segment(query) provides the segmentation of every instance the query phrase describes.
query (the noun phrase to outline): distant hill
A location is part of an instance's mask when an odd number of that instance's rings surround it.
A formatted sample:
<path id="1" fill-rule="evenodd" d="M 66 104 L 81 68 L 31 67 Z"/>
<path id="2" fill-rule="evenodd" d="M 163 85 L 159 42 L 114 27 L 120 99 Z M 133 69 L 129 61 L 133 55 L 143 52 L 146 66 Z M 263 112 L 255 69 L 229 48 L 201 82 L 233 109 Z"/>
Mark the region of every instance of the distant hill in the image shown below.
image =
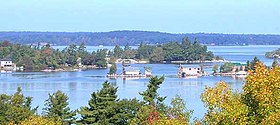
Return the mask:
<path id="1" fill-rule="evenodd" d="M 173 41 L 181 41 L 184 37 L 188 37 L 192 40 L 196 39 L 200 41 L 200 43 L 210 45 L 280 45 L 280 35 L 265 35 L 243 34 L 223 34 L 195 33 L 177 34 L 165 33 L 161 32 L 143 31 L 113 31 L 109 32 L 0 32 L 0 41 L 8 40 L 14 43 L 29 44 L 35 44 L 39 42 L 42 43 L 49 43 L 57 45 L 68 45 L 73 43 L 78 44 L 84 42 L 88 45 L 124 45 L 128 43 L 131 45 L 137 45 L 142 42 L 150 44 L 163 43 Z"/>

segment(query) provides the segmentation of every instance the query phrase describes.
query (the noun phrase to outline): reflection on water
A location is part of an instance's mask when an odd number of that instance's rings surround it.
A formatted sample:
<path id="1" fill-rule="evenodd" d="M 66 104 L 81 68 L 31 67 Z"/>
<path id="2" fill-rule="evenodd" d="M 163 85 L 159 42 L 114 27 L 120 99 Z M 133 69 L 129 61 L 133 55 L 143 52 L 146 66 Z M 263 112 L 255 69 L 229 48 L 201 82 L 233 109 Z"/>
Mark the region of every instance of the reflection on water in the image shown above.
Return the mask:
<path id="1" fill-rule="evenodd" d="M 51 93 L 60 90 L 64 91 L 69 97 L 70 107 L 74 109 L 87 105 L 91 93 L 101 88 L 103 82 L 107 80 L 113 84 L 113 85 L 118 87 L 118 94 L 119 98 L 135 98 L 141 99 L 139 93 L 145 90 L 149 80 L 148 78 L 126 79 L 119 78 L 115 79 L 107 79 L 106 75 L 109 69 L 102 69 L 98 70 L 89 70 L 78 72 L 56 72 L 52 73 L 34 72 L 24 72 L 8 74 L 0 74 L 0 93 L 13 94 L 18 86 L 22 87 L 23 93 L 28 96 L 32 96 L 34 101 L 32 105 L 35 106 L 39 105 L 40 113 L 44 103 L 47 98 L 49 93 Z M 203 104 L 200 99 L 200 95 L 204 90 L 205 86 L 215 86 L 219 81 L 224 81 L 229 85 L 235 89 L 241 90 L 244 82 L 244 78 L 238 78 L 227 76 L 228 77 L 214 76 L 207 76 L 196 78 L 189 78 L 185 79 L 177 78 L 176 76 L 178 65 L 172 64 L 134 64 L 131 66 L 139 67 L 142 71 L 144 66 L 151 66 L 154 75 L 165 76 L 165 82 L 160 86 L 159 93 L 163 96 L 167 96 L 166 103 L 170 103 L 172 97 L 178 94 L 182 96 L 186 101 L 188 109 L 194 109 L 194 117 L 202 118 L 205 111 Z M 252 47 L 209 47 L 209 49 L 218 55 L 224 56 L 227 60 L 245 62 L 252 59 L 256 55 L 263 61 L 268 64 L 271 64 L 272 60 L 263 58 L 264 52 L 273 50 L 276 46 L 271 46 L 260 48 L 254 46 Z M 211 73 L 211 67 L 206 67 L 206 72 Z M 121 72 L 121 68 L 118 68 L 117 72 Z M 121 64 L 116 66 L 121 67 Z"/>

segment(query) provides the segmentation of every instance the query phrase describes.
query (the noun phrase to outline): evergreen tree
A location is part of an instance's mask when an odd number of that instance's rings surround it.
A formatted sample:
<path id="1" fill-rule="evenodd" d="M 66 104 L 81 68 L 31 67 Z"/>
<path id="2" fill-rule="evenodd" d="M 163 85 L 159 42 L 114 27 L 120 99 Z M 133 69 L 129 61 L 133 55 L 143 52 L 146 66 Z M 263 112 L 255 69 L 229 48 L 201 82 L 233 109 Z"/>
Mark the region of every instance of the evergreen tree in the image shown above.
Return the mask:
<path id="1" fill-rule="evenodd" d="M 155 63 L 162 63 L 164 59 L 164 53 L 162 48 L 160 47 L 156 47 L 154 51 L 150 54 L 150 62 Z"/>
<path id="2" fill-rule="evenodd" d="M 118 45 L 116 45 L 113 51 L 114 52 L 113 56 L 114 54 L 114 57 L 119 58 L 121 58 L 123 54 L 123 49 Z"/>
<path id="3" fill-rule="evenodd" d="M 145 103 L 154 107 L 158 109 L 158 110 L 162 110 L 159 108 L 164 108 L 162 107 L 163 105 L 163 101 L 164 101 L 166 97 L 160 97 L 158 93 L 157 94 L 157 90 L 161 87 L 158 86 L 162 84 L 164 80 L 164 76 L 159 77 L 159 79 L 156 75 L 155 77 L 151 77 L 149 81 L 149 84 L 147 86 L 147 90 L 139 94 L 143 96 L 143 99 Z"/>
<path id="4" fill-rule="evenodd" d="M 28 118 L 33 115 L 37 111 L 37 107 L 33 109 L 31 108 L 31 104 L 32 98 L 30 97 L 25 97 L 22 93 L 22 91 L 20 87 L 18 87 L 17 92 L 13 95 L 0 94 L 0 109 L 1 107 L 0 114 L 0 123 L 3 124 L 18 124 L 22 121 Z"/>
<path id="5" fill-rule="evenodd" d="M 113 63 L 109 70 L 109 74 L 116 74 L 117 68 L 116 63 Z"/>
<path id="6" fill-rule="evenodd" d="M 143 102 L 140 101 L 134 98 L 135 99 L 123 99 L 117 102 L 117 104 L 115 108 L 116 110 L 116 115 L 114 115 L 114 119 L 115 123 L 113 124 L 122 125 L 126 125 L 130 124 L 129 121 L 130 120 L 136 117 L 136 115 L 139 110 L 143 105 Z"/>
<path id="7" fill-rule="evenodd" d="M 71 109 L 69 107 L 68 96 L 61 91 L 58 91 L 52 94 L 49 94 L 49 98 L 45 101 L 45 108 L 43 109 L 45 114 L 47 117 L 55 119 L 56 121 L 60 121 L 61 120 L 64 125 L 68 125 L 74 122 L 75 120 L 76 111 L 71 111 Z"/>
<path id="8" fill-rule="evenodd" d="M 276 59 L 275 58 L 272 64 L 272 67 L 276 67 L 279 66 L 278 60 Z"/>
<path id="9" fill-rule="evenodd" d="M 258 64 L 256 63 L 261 61 L 256 57 L 253 57 L 255 58 L 250 62 L 250 70 L 256 71 L 255 70 L 255 65 Z"/>
<path id="10" fill-rule="evenodd" d="M 90 105 L 87 107 L 81 107 L 79 113 L 81 116 L 81 120 L 77 121 L 78 123 L 85 124 L 98 124 L 107 125 L 114 124 L 115 122 L 114 118 L 116 114 L 116 107 L 117 97 L 116 92 L 117 94 L 117 88 L 111 85 L 109 85 L 111 84 L 107 81 L 103 83 L 103 85 L 102 89 L 96 92 L 94 92 L 91 94 L 91 98 L 88 103 Z"/>

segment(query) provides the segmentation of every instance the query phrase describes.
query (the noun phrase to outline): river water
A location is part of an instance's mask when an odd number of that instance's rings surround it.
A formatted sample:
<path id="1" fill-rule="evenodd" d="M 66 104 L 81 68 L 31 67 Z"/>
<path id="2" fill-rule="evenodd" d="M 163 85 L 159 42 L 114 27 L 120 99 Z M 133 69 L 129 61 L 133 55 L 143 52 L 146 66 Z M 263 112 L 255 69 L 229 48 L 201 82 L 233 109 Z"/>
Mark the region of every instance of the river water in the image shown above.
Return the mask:
<path id="1" fill-rule="evenodd" d="M 74 72 L 56 72 L 52 73 L 36 72 L 30 72 L 6 74 L 0 74 L 0 93 L 13 94 L 18 86 L 22 88 L 24 95 L 33 97 L 33 101 L 32 106 L 39 106 L 39 114 L 44 105 L 44 101 L 48 98 L 48 94 L 56 91 L 61 90 L 69 96 L 69 101 L 71 109 L 77 109 L 82 106 L 86 106 L 92 92 L 98 90 L 102 87 L 102 83 L 106 80 L 108 80 L 114 85 L 118 87 L 118 98 L 135 98 L 142 99 L 139 93 L 145 90 L 149 80 L 148 78 L 134 79 L 128 79 L 124 80 L 120 78 L 116 79 L 109 79 L 105 77 L 109 69 L 100 69 L 96 70 L 90 70 Z M 181 95 L 186 102 L 188 109 L 194 110 L 193 118 L 202 118 L 206 111 L 200 98 L 201 93 L 204 91 L 205 86 L 213 86 L 220 81 L 224 81 L 235 89 L 241 90 L 245 79 L 237 79 L 232 77 L 210 76 L 206 76 L 198 78 L 177 78 L 176 76 L 178 65 L 174 64 L 132 64 L 132 66 L 139 67 L 142 73 L 144 70 L 143 66 L 151 66 L 154 75 L 165 76 L 165 80 L 158 91 L 161 96 L 167 96 L 166 103 L 170 103 L 171 98 L 178 94 Z M 251 60 L 256 56 L 267 65 L 271 65 L 273 59 L 266 59 L 264 56 L 265 52 L 274 50 L 280 47 L 280 46 L 209 46 L 208 49 L 218 55 L 223 57 L 228 61 L 246 63 L 247 60 Z M 90 46 L 86 48 L 90 51 L 101 49 L 97 46 Z M 118 64 L 118 72 L 121 73 L 121 66 Z M 206 68 L 206 71 L 211 72 L 211 68 Z M 104 48 L 112 49 L 112 46 L 106 47 L 102 47 Z M 64 48 L 60 46 L 55 48 Z"/>

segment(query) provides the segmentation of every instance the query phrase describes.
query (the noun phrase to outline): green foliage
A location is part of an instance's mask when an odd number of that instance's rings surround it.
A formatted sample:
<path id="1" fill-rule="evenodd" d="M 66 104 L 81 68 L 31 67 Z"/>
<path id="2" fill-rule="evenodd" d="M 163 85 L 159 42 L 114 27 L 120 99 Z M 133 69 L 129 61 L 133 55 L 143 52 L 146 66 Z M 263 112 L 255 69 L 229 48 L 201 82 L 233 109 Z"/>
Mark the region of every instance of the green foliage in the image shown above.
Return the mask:
<path id="1" fill-rule="evenodd" d="M 75 32 L 77 33 L 69 32 L 0 32 L 0 37 L 1 35 L 0 41 L 5 40 L 12 40 L 16 43 L 25 44 L 37 43 L 39 41 L 51 41 L 52 44 L 61 45 L 67 45 L 70 43 L 74 43 L 78 45 L 82 42 L 86 42 L 89 45 L 96 45 L 94 46 L 103 45 L 111 46 L 114 45 L 125 45 L 128 43 L 131 45 L 137 45 L 144 41 L 145 43 L 158 44 L 162 44 L 171 41 L 178 41 L 182 40 L 186 36 L 193 40 L 196 38 L 201 41 L 205 44 L 224 45 L 279 45 L 280 36 L 275 34 L 270 35 L 268 34 L 237 34 L 203 33 L 191 33 L 175 34 L 159 32 L 147 31 L 128 31 L 126 30 L 124 31 L 97 32 L 94 33 L 90 32 Z"/>
<path id="2" fill-rule="evenodd" d="M 44 114 L 49 118 L 55 119 L 57 121 L 61 120 L 64 125 L 68 125 L 74 122 L 75 120 L 76 111 L 71 111 L 70 107 L 69 109 L 68 96 L 61 91 L 58 91 L 52 94 L 49 94 L 49 97 L 45 102 Z"/>
<path id="3" fill-rule="evenodd" d="M 41 46 L 37 45 L 39 46 L 29 46 L 17 44 L 5 43 L 0 43 L 4 46 L 0 46 L 0 58 L 11 58 L 16 65 L 19 66 L 23 66 L 27 70 L 38 71 L 51 68 L 51 69 L 64 68 L 65 64 L 67 64 L 72 67 L 76 66 L 77 64 L 77 59 L 81 57 L 81 63 L 84 65 L 96 65 L 99 67 L 106 67 L 107 63 L 105 59 L 106 57 L 107 51 L 106 49 L 91 53 L 87 52 L 85 48 L 85 44 L 83 43 L 78 47 L 74 44 L 69 45 L 69 46 L 62 50 L 63 51 L 52 49 L 48 43 L 46 46 L 39 47 Z"/>
<path id="4" fill-rule="evenodd" d="M 115 110 L 117 99 L 117 94 L 116 96 L 117 88 L 114 87 L 107 81 L 103 83 L 103 86 L 101 90 L 96 92 L 94 92 L 91 94 L 91 98 L 89 101 L 89 106 L 87 107 L 81 107 L 80 111 L 77 112 L 81 115 L 81 120 L 77 121 L 78 123 L 85 124 L 106 124 L 106 125 L 115 123 L 115 119 L 114 118 L 116 114 L 116 108 Z"/>
<path id="5" fill-rule="evenodd" d="M 123 49 L 118 45 L 116 45 L 113 51 L 114 55 L 113 53 L 114 57 L 119 58 L 121 58 L 123 54 Z"/>
<path id="6" fill-rule="evenodd" d="M 143 105 L 144 103 L 134 98 L 135 99 L 123 99 L 117 102 L 117 104 L 115 108 L 116 112 L 116 116 L 115 114 L 113 118 L 114 120 L 114 124 L 121 125 L 129 125 L 130 120 L 131 120 L 136 117 L 137 113 Z"/>
<path id="7" fill-rule="evenodd" d="M 261 61 L 256 57 L 253 57 L 255 58 L 251 61 L 249 62 L 247 62 L 247 66 L 246 66 L 248 70 L 256 71 L 255 70 L 255 65 L 258 64 L 256 63 Z"/>
<path id="8" fill-rule="evenodd" d="M 143 43 L 142 41 L 141 43 L 137 50 L 137 56 L 135 56 L 139 59 L 148 59 L 153 51 L 155 47 L 153 46 L 148 45 Z"/>
<path id="9" fill-rule="evenodd" d="M 278 49 L 270 52 L 266 52 L 265 56 L 268 58 L 279 58 L 280 54 L 280 48 L 278 48 Z"/>
<path id="10" fill-rule="evenodd" d="M 22 88 L 18 88 L 16 93 L 12 95 L 1 94 L 0 97 L 0 109 L 1 107 L 0 114 L 0 123 L 3 124 L 13 123 L 14 124 L 18 124 L 22 121 L 28 118 L 34 114 L 36 112 L 37 108 L 33 109 L 31 108 L 31 104 L 32 98 L 23 96 L 21 89 Z"/>
<path id="11" fill-rule="evenodd" d="M 160 47 L 156 47 L 154 51 L 151 53 L 149 58 L 150 60 L 150 62 L 155 63 L 162 63 L 164 60 L 164 53 L 162 48 Z"/>
<path id="12" fill-rule="evenodd" d="M 108 49 L 100 49 L 102 50 L 97 50 L 96 55 L 96 63 L 97 67 L 107 67 L 107 62 L 105 58 L 106 58 L 107 50 Z"/>
<path id="13" fill-rule="evenodd" d="M 182 118 L 185 120 L 183 121 L 189 122 L 191 117 L 191 115 L 193 111 L 189 110 L 187 110 L 186 105 L 186 104 L 182 98 L 181 96 L 177 95 L 173 98 L 172 97 L 171 103 L 171 107 L 169 107 L 167 116 L 171 118 Z"/>
<path id="14" fill-rule="evenodd" d="M 116 63 L 113 63 L 110 68 L 109 70 L 109 74 L 116 74 L 117 68 Z"/>
<path id="15" fill-rule="evenodd" d="M 225 62 L 220 68 L 220 72 L 224 72 L 223 73 L 227 72 L 231 72 L 233 69 L 234 64 L 233 64 L 229 62 Z"/>
<path id="16" fill-rule="evenodd" d="M 159 77 L 159 79 L 156 75 L 155 77 L 151 77 L 149 81 L 149 84 L 147 86 L 147 90 L 143 92 L 142 92 L 139 94 L 143 96 L 143 98 L 144 102 L 149 105 L 151 105 L 155 107 L 159 104 L 163 104 L 162 103 L 165 99 L 167 97 L 160 97 L 158 93 L 157 94 L 157 90 L 161 87 L 158 86 L 162 84 L 164 80 L 164 76 Z"/>
<path id="17" fill-rule="evenodd" d="M 190 120 L 192 112 L 191 110 L 187 110 L 186 105 L 186 104 L 182 98 L 180 96 L 176 95 L 177 96 L 173 98 L 171 102 L 171 107 L 168 107 L 167 112 L 165 113 L 160 114 L 160 117 L 151 122 L 152 125 L 162 125 L 171 124 L 182 125 L 186 125 L 190 123 Z"/>
<path id="18" fill-rule="evenodd" d="M 220 65 L 215 64 L 212 69 L 213 72 L 216 73 L 218 72 L 219 66 Z"/>
<path id="19" fill-rule="evenodd" d="M 275 58 L 272 64 L 272 67 L 276 67 L 279 66 L 278 60 L 276 59 Z"/>
<path id="20" fill-rule="evenodd" d="M 207 47 L 204 45 L 200 45 L 198 41 L 196 40 L 192 43 L 188 38 L 184 38 L 181 44 L 177 42 L 171 42 L 156 46 L 149 45 L 142 43 L 140 45 L 136 50 L 131 48 L 127 43 L 123 51 L 120 47 L 119 45 L 115 46 L 114 50 L 114 54 L 113 54 L 115 58 L 134 59 L 144 60 L 148 60 L 153 63 L 161 63 L 164 61 L 170 62 L 171 61 L 199 61 L 212 60 L 214 57 L 213 53 L 209 51 L 207 51 Z"/>

